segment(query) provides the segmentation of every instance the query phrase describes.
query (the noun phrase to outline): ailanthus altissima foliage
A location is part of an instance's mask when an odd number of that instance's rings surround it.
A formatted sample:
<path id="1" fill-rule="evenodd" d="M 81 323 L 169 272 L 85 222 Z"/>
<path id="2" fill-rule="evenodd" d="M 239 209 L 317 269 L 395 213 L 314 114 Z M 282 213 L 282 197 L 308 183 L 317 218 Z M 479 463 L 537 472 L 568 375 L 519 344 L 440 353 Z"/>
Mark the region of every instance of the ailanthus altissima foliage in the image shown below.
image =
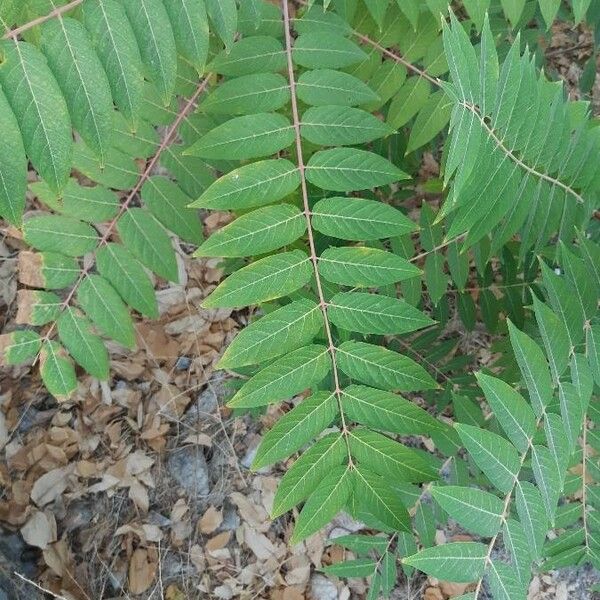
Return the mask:
<path id="1" fill-rule="evenodd" d="M 219 367 L 243 377 L 228 405 L 239 411 L 259 411 L 278 404 L 284 413 L 265 435 L 254 459 L 254 470 L 285 462 L 286 468 L 274 500 L 272 518 L 299 509 L 290 543 L 300 543 L 344 510 L 374 531 L 335 539 L 355 556 L 324 570 L 340 577 L 369 577 L 371 599 L 391 594 L 401 571 L 410 577 L 415 569 L 442 579 L 473 584 L 464 599 L 478 599 L 488 589 L 496 600 L 524 600 L 533 573 L 587 562 L 600 569 L 600 441 L 596 429 L 600 375 L 600 252 L 598 234 L 600 129 L 586 101 L 568 101 L 564 88 L 540 68 L 544 53 L 532 44 L 558 18 L 595 25 L 600 16 L 590 0 L 557 1 L 337 0 L 274 3 L 257 0 L 85 0 L 68 3 L 30 0 L 2 2 L 0 15 L 7 31 L 0 45 L 0 213 L 30 248 L 19 254 L 18 328 L 0 337 L 1 360 L 6 364 L 37 361 L 46 387 L 60 401 L 67 401 L 77 387 L 78 368 L 101 380 L 111 376 L 107 339 L 129 348 L 137 343 L 131 311 L 154 319 L 158 314 L 153 277 L 177 282 L 180 269 L 171 237 L 197 247 L 196 258 L 222 259 L 228 276 L 204 299 L 205 308 L 261 308 L 222 354 Z M 494 361 L 478 366 L 459 339 L 475 329 L 493 334 Z M 234 220 L 204 241 L 199 211 L 231 211 Z M 437 545 L 435 531 L 450 520 L 470 535 L 472 540 Z M 42 210 L 24 212 L 28 195 Z"/>

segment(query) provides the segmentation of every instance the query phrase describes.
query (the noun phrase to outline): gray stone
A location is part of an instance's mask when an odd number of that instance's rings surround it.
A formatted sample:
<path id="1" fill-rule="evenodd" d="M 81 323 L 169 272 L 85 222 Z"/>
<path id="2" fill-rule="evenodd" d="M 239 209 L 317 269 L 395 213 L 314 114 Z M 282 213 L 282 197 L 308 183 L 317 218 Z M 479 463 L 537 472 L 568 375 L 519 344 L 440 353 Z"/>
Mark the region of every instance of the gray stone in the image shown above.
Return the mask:
<path id="1" fill-rule="evenodd" d="M 172 452 L 167 461 L 168 470 L 172 478 L 189 494 L 193 497 L 208 495 L 210 490 L 208 468 L 202 449 L 196 446 L 186 446 Z"/>

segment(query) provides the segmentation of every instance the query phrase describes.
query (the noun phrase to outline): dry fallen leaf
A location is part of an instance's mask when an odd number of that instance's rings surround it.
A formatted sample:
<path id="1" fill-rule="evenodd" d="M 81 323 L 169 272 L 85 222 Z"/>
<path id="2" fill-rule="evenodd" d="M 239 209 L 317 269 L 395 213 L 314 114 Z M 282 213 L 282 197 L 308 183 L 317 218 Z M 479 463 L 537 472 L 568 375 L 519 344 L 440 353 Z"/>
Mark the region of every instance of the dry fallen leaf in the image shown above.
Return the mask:
<path id="1" fill-rule="evenodd" d="M 55 542 L 57 538 L 57 531 L 55 518 L 51 512 L 47 514 L 41 511 L 35 511 L 25 524 L 21 529 L 21 533 L 26 543 L 44 550 L 48 547 L 49 544 Z"/>
<path id="2" fill-rule="evenodd" d="M 210 506 L 201 518 L 199 522 L 199 526 L 200 532 L 206 534 L 210 534 L 217 530 L 221 524 L 223 520 L 223 515 L 222 510 L 217 510 L 214 506 Z"/>
<path id="3" fill-rule="evenodd" d="M 151 559 L 146 549 L 138 548 L 133 553 L 130 560 L 128 576 L 129 580 L 129 591 L 135 595 L 140 594 L 147 590 L 152 584 L 155 578 L 157 569 L 156 561 Z"/>
<path id="4" fill-rule="evenodd" d="M 31 498 L 39 508 L 53 501 L 64 492 L 67 486 L 67 475 L 72 471 L 72 467 L 64 467 L 51 470 L 40 477 L 34 484 L 31 493 Z"/>

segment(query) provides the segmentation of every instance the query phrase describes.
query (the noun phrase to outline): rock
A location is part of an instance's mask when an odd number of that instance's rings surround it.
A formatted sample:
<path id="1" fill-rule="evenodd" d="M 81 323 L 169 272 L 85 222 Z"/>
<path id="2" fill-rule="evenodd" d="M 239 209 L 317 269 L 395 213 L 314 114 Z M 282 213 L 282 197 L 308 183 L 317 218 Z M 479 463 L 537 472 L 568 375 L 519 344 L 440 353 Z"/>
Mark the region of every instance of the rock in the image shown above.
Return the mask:
<path id="1" fill-rule="evenodd" d="M 311 598 L 315 600 L 338 600 L 338 590 L 333 582 L 321 574 L 315 574 L 310 579 Z"/>
<path id="2" fill-rule="evenodd" d="M 223 511 L 223 518 L 222 522 L 219 527 L 218 531 L 232 531 L 238 528 L 240 524 L 240 519 L 236 509 L 228 503 L 225 504 Z"/>
<path id="3" fill-rule="evenodd" d="M 29 547 L 25 544 L 20 535 L 13 533 L 7 533 L 0 528 L 0 600 L 11 600 L 23 597 L 19 591 L 20 586 L 19 581 L 12 573 L 17 572 L 28 578 L 33 579 L 38 572 L 38 567 L 39 551 Z M 40 597 L 35 590 L 28 590 L 27 598 L 31 600 L 38 600 Z"/>
<path id="4" fill-rule="evenodd" d="M 218 399 L 217 392 L 210 383 L 198 396 L 194 408 L 200 416 L 206 418 L 207 414 L 214 414 L 218 407 Z"/>
<path id="5" fill-rule="evenodd" d="M 171 453 L 167 461 L 167 468 L 172 478 L 192 497 L 204 496 L 208 495 L 210 490 L 208 468 L 202 449 L 197 446 L 186 446 Z"/>

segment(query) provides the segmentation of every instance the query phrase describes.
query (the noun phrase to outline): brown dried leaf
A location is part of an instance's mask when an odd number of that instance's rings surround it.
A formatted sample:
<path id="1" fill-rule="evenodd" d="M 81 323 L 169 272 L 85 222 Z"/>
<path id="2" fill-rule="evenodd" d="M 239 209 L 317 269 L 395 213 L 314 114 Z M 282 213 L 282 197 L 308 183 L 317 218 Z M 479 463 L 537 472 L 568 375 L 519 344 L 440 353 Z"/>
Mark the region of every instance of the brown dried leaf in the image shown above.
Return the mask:
<path id="1" fill-rule="evenodd" d="M 128 573 L 129 583 L 129 590 L 133 595 L 141 594 L 150 588 L 155 578 L 157 569 L 157 562 L 151 559 L 146 549 L 138 548 L 133 553 L 130 560 Z"/>
<path id="2" fill-rule="evenodd" d="M 214 506 L 210 506 L 201 518 L 198 525 L 200 532 L 204 534 L 210 534 L 217 530 L 221 524 L 223 520 L 223 515 L 222 510 L 217 510 Z"/>
<path id="3" fill-rule="evenodd" d="M 29 545 L 37 547 L 43 550 L 47 548 L 49 544 L 55 542 L 57 538 L 57 530 L 55 518 L 51 513 L 47 513 L 40 511 L 35 511 L 25 524 L 21 529 L 21 533 L 24 539 Z"/>
<path id="4" fill-rule="evenodd" d="M 38 507 L 42 507 L 52 502 L 62 494 L 66 488 L 68 483 L 67 475 L 73 470 L 70 466 L 54 469 L 46 473 L 36 480 L 31 491 L 31 498 Z"/>

